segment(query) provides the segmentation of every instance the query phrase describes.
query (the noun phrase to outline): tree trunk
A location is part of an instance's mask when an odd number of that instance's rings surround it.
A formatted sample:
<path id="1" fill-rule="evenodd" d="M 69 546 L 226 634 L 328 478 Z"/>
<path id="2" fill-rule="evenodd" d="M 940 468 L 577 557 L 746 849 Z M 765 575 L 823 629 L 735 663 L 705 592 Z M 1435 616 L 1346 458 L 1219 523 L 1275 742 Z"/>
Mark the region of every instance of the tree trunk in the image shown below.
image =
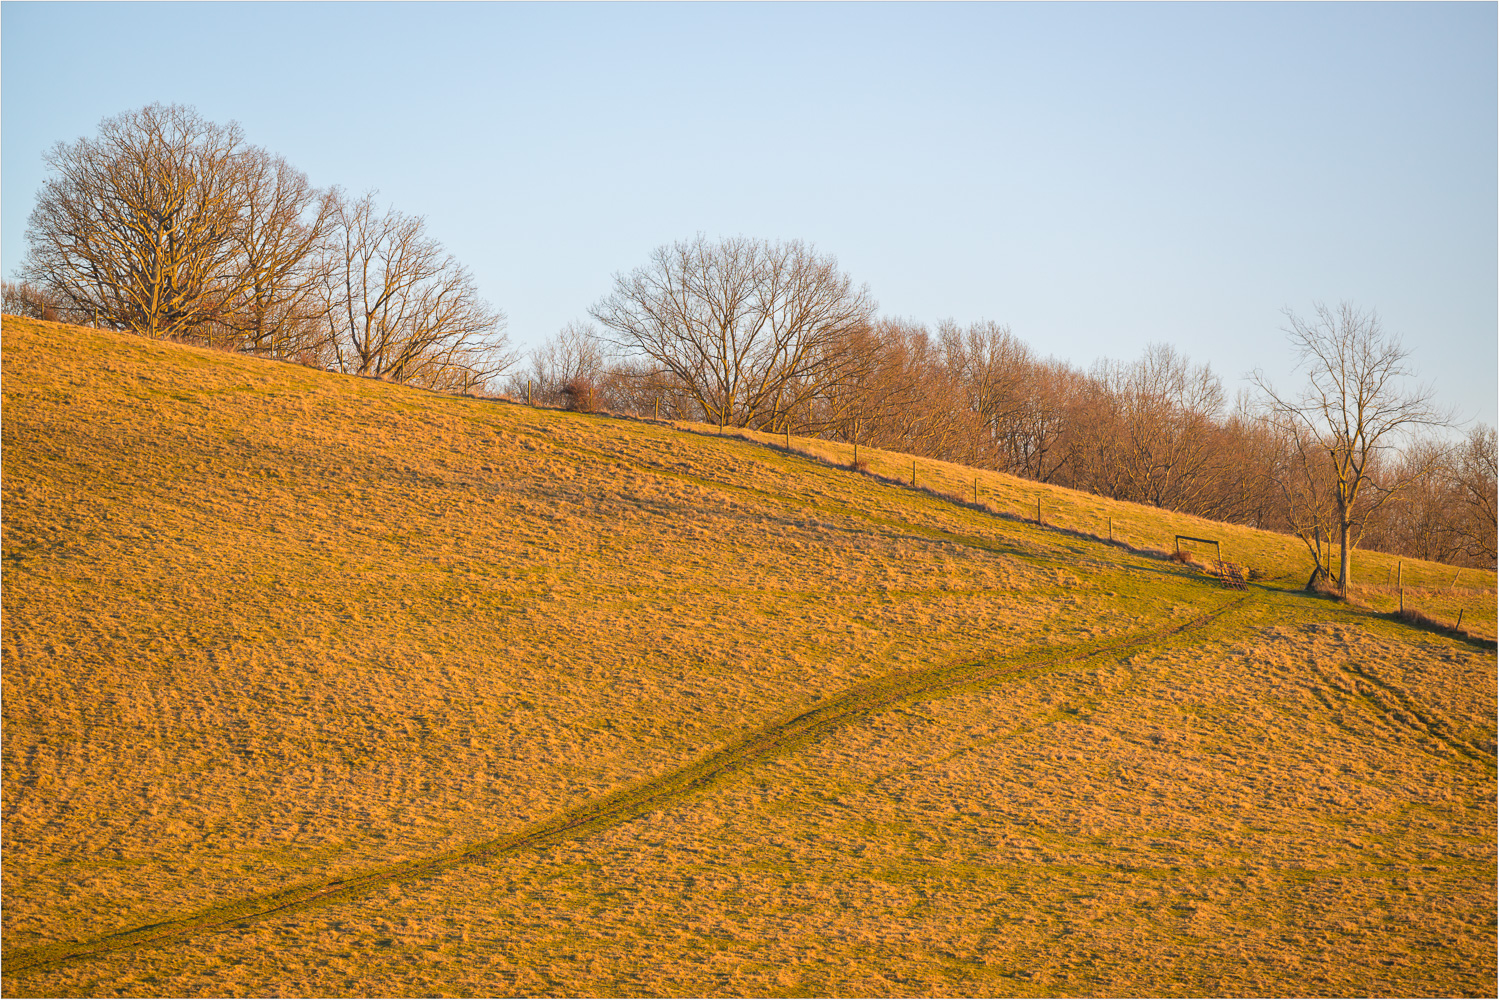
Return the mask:
<path id="1" fill-rule="evenodd" d="M 1351 555 L 1349 545 L 1350 523 L 1345 519 L 1340 519 L 1340 561 L 1339 584 L 1340 595 L 1346 600 L 1348 593 Z"/>

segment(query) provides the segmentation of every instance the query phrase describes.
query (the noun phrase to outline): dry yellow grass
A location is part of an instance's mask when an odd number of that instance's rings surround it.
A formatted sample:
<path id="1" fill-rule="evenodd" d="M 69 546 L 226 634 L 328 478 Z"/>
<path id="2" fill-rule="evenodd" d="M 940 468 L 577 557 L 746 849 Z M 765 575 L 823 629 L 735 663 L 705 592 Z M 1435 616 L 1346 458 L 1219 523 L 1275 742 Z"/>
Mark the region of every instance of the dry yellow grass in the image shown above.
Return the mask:
<path id="1" fill-rule="evenodd" d="M 1491 649 L 1272 586 L 1255 586 L 1241 602 L 1186 567 L 950 501 L 974 473 L 918 459 L 918 492 L 746 439 L 453 397 L 210 352 L 4 317 L 4 992 L 8 994 L 651 994 L 1492 993 L 1495 985 L 1494 658 Z M 1309 571 L 1295 541 L 979 473 L 982 502 L 1018 517 L 1040 492 L 1048 522 L 1102 535 L 1105 516 L 1135 547 L 1169 549 L 1173 532 L 1224 538 L 1227 557 L 1298 587 Z M 1494 634 L 1493 576 L 1405 561 L 1405 582 L 1465 608 L 1464 624 Z M 911 459 L 860 449 L 874 473 L 895 477 Z M 1382 586 L 1385 557 L 1359 552 L 1365 583 Z M 793 440 L 792 446 L 846 463 L 839 445 Z"/>
<path id="2" fill-rule="evenodd" d="M 1253 569 L 1257 578 L 1286 587 L 1304 586 L 1313 567 L 1304 543 L 1293 537 L 1124 502 L 949 463 L 861 446 L 858 460 L 868 466 L 868 474 L 891 482 L 910 483 L 914 464 L 917 487 L 1016 519 L 1036 521 L 1038 499 L 1041 517 L 1046 525 L 1103 540 L 1111 538 L 1134 548 L 1173 552 L 1176 535 L 1218 539 L 1223 560 Z M 1406 606 L 1420 609 L 1445 626 L 1455 626 L 1462 610 L 1462 629 L 1492 642 L 1496 637 L 1494 573 L 1356 549 L 1353 556 L 1352 599 L 1379 612 L 1393 613 L 1399 605 L 1397 577 L 1403 580 Z M 836 465 L 852 465 L 853 447 L 838 442 L 793 440 L 793 450 Z M 779 448 L 783 438 L 740 429 L 733 435 Z M 1184 549 L 1210 563 L 1215 552 L 1212 547 L 1183 541 Z M 715 431 L 707 425 L 683 425 L 705 434 Z"/>

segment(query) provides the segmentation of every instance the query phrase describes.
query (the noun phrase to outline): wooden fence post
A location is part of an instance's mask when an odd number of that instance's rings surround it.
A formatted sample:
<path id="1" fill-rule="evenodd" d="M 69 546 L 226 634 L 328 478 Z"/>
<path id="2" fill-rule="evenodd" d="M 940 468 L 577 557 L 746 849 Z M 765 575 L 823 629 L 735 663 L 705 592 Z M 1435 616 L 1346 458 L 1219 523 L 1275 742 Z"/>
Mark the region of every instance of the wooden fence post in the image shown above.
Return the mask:
<path id="1" fill-rule="evenodd" d="M 528 377 L 527 384 L 527 398 L 528 406 L 534 405 L 532 391 L 532 380 Z"/>
<path id="2" fill-rule="evenodd" d="M 1113 542 L 1112 519 L 1111 515 L 1108 519 L 1108 537 L 1110 542 Z"/>
<path id="3" fill-rule="evenodd" d="M 912 463 L 912 484 L 913 488 L 917 485 L 916 474 L 916 463 L 914 457 Z"/>

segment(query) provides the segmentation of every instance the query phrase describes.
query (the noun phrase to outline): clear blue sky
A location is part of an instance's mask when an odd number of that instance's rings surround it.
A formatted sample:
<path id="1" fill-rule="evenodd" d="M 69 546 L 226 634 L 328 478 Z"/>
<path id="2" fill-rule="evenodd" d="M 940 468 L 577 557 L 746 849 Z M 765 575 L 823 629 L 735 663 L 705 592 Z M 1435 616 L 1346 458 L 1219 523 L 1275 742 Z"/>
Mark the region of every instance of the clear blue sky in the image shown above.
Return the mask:
<path id="1" fill-rule="evenodd" d="M 379 190 L 385 202 L 428 219 L 430 230 L 473 270 L 487 298 L 507 312 L 514 341 L 531 346 L 574 319 L 655 246 L 701 233 L 809 240 L 870 288 L 884 313 L 927 321 L 997 319 L 1037 349 L 1085 365 L 1102 356 L 1129 358 L 1160 339 L 1215 367 L 1232 393 L 1251 367 L 1282 375 L 1291 365 L 1280 311 L 1347 299 L 1374 310 L 1415 349 L 1420 372 L 1463 417 L 1494 422 L 1499 371 L 1499 159 L 1495 4 L 833 4 L 78 4 L 7 2 L 0 6 L 0 169 L 4 274 L 18 265 L 47 146 L 94 132 L 100 119 L 153 101 L 189 103 L 214 120 L 239 120 L 251 141 L 283 154 L 319 184 Z"/>

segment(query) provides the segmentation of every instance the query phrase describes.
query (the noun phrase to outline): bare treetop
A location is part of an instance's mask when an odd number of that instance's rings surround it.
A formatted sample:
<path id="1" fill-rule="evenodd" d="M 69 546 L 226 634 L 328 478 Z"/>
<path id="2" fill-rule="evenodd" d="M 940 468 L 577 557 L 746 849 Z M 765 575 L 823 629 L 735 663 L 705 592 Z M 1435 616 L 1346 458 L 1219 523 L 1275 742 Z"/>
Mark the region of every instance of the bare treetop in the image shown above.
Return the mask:
<path id="1" fill-rule="evenodd" d="M 1287 331 L 1308 379 L 1296 401 L 1295 411 L 1311 426 L 1346 441 L 1372 448 L 1393 433 L 1450 422 L 1450 415 L 1434 407 L 1435 392 L 1428 386 L 1408 386 L 1416 373 L 1407 363 L 1412 353 L 1396 337 L 1385 332 L 1374 310 L 1364 311 L 1345 301 L 1334 310 L 1317 303 L 1313 320 L 1303 320 L 1287 309 Z"/>
<path id="2" fill-rule="evenodd" d="M 515 361 L 505 334 L 505 315 L 482 299 L 469 271 L 426 232 L 424 219 L 394 210 L 379 212 L 372 193 L 353 201 L 336 196 L 331 211 L 333 258 L 326 271 L 329 335 L 339 370 L 362 375 L 373 375 L 435 388 L 467 390 L 487 385 Z"/>
<path id="3" fill-rule="evenodd" d="M 218 125 L 184 106 L 154 104 L 102 121 L 97 138 L 57 144 L 44 158 L 55 174 L 44 185 L 26 231 L 30 251 L 21 276 L 61 296 L 75 312 L 100 318 L 108 325 L 155 337 L 179 335 L 214 318 L 242 285 L 242 272 L 233 267 L 246 179 L 241 166 L 245 146 L 238 124 Z"/>
<path id="4" fill-rule="evenodd" d="M 615 277 L 613 291 L 589 310 L 618 349 L 646 357 L 685 386 L 710 419 L 720 424 L 771 425 L 796 402 L 794 397 L 838 366 L 841 341 L 868 322 L 875 306 L 866 289 L 857 288 L 832 257 L 820 255 L 801 241 L 771 242 L 740 237 L 710 241 L 701 235 L 690 241 L 657 248 L 646 265 Z"/>

